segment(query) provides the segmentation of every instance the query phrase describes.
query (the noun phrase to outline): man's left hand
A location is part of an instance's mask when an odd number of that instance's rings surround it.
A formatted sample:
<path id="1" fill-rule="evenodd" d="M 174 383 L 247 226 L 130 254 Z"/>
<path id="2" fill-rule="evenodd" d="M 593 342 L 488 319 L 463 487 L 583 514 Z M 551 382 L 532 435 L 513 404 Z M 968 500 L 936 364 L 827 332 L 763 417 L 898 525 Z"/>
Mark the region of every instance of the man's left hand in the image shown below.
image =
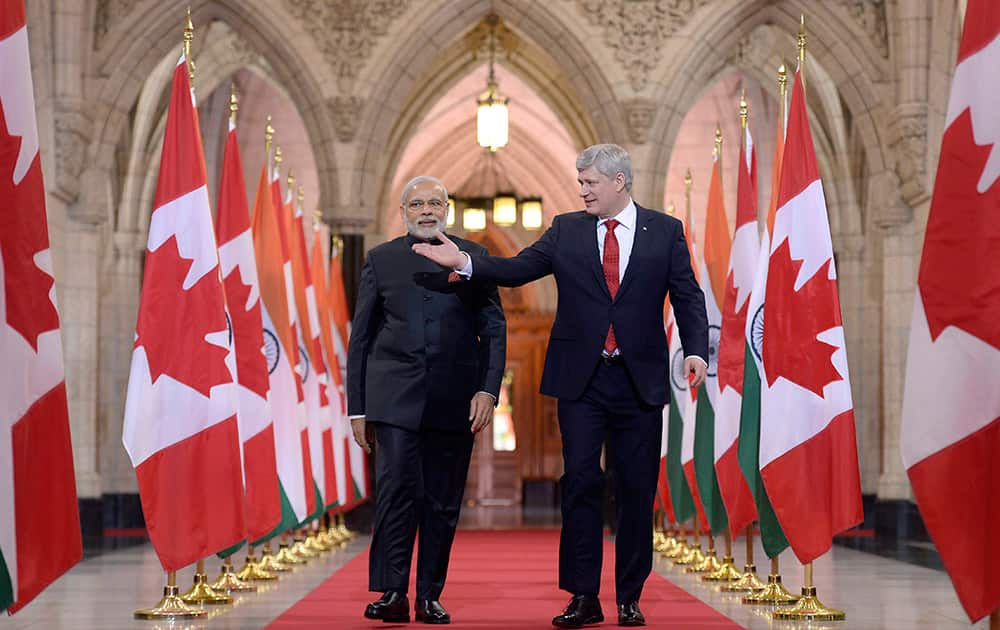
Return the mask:
<path id="1" fill-rule="evenodd" d="M 690 356 L 685 359 L 684 364 L 685 373 L 689 374 L 690 386 L 693 388 L 698 387 L 705 382 L 707 370 L 707 364 L 700 357 L 694 356 Z"/>
<path id="2" fill-rule="evenodd" d="M 474 396 L 471 402 L 469 420 L 471 424 L 471 432 L 478 433 L 490 423 L 493 417 L 494 405 L 494 399 L 490 394 L 483 392 L 478 392 Z"/>

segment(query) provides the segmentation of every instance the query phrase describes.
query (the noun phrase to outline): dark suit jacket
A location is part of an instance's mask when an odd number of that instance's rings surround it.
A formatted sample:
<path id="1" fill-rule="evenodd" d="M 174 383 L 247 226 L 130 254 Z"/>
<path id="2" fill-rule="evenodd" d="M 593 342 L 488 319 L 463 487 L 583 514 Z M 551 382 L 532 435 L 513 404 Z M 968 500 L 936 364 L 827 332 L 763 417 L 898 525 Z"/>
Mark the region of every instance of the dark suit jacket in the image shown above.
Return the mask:
<path id="1" fill-rule="evenodd" d="M 487 391 L 497 398 L 505 364 L 506 323 L 496 286 L 485 281 L 447 282 L 450 271 L 411 251 L 415 239 L 408 235 L 377 246 L 368 253 L 362 272 L 348 349 L 347 374 L 348 415 L 365 415 L 368 421 L 382 422 L 410 429 L 469 430 L 469 404 L 476 391 Z M 485 256 L 487 249 L 473 242 L 452 237 L 464 250 Z"/>
<path id="2" fill-rule="evenodd" d="M 638 207 L 633 246 L 625 274 L 615 299 L 611 299 L 603 273 L 597 243 L 597 218 L 582 211 L 556 216 L 552 225 L 539 240 L 512 258 L 493 257 L 469 251 L 473 268 L 472 279 L 489 280 L 501 286 L 518 286 L 552 273 L 558 286 L 558 306 L 550 337 L 541 384 L 541 394 L 572 400 L 581 397 L 600 359 L 609 324 L 613 323 L 618 346 L 641 399 L 652 406 L 669 402 L 668 370 L 669 356 L 664 327 L 664 301 L 669 292 L 685 353 L 708 359 L 708 329 L 704 295 L 695 280 L 681 222 L 662 213 Z"/>

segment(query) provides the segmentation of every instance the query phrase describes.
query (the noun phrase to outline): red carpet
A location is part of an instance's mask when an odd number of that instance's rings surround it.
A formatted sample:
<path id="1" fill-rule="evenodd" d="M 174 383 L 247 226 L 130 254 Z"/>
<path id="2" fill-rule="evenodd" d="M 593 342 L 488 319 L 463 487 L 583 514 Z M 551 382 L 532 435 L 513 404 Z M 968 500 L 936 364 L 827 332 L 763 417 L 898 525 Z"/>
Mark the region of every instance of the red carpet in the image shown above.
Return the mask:
<path id="1" fill-rule="evenodd" d="M 554 530 L 513 530 L 509 531 L 459 531 L 453 549 L 447 584 L 441 601 L 452 615 L 452 627 L 486 629 L 551 628 L 550 621 L 566 604 L 569 595 L 557 589 L 558 532 Z M 376 597 L 367 590 L 368 553 L 364 551 L 274 621 L 270 628 L 310 628 L 361 629 L 400 628 L 403 624 L 387 624 L 362 618 L 365 604 Z M 732 629 L 741 626 L 653 572 L 646 583 L 640 605 L 651 627 Z M 605 544 L 604 569 L 601 597 L 606 619 L 603 626 L 616 627 L 613 569 L 613 544 Z M 411 581 L 410 593 L 411 603 L 415 589 Z"/>

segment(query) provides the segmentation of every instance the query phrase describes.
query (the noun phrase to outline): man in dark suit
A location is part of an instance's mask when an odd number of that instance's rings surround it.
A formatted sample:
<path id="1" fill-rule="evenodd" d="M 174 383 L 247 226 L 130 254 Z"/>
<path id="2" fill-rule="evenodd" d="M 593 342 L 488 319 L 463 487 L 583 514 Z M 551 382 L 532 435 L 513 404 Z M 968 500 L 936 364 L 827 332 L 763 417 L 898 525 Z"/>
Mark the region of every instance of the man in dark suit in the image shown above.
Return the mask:
<path id="1" fill-rule="evenodd" d="M 632 169 L 627 151 L 613 144 L 589 146 L 577 159 L 578 181 L 586 210 L 557 216 L 542 238 L 512 258 L 489 257 L 441 237 L 441 245 L 415 244 L 413 250 L 474 280 L 489 280 L 501 286 L 518 286 L 553 273 L 558 289 L 558 306 L 549 341 L 540 392 L 557 398 L 565 472 L 561 480 L 562 524 L 558 586 L 574 595 L 564 612 L 552 619 L 555 626 L 573 628 L 604 621 L 598 596 L 602 558 L 602 490 L 601 451 L 606 438 L 610 441 L 617 515 L 616 556 L 616 592 L 619 625 L 634 626 L 646 624 L 637 602 L 652 565 L 652 518 L 662 426 L 662 406 L 669 401 L 668 350 L 663 321 L 664 302 L 669 292 L 684 349 L 689 352 L 684 365 L 697 387 L 704 380 L 708 350 L 707 319 L 703 294 L 695 280 L 681 222 L 662 213 L 639 207 L 631 200 Z"/>
<path id="2" fill-rule="evenodd" d="M 355 438 L 366 451 L 375 450 L 376 510 L 370 557 L 370 590 L 382 592 L 384 596 L 367 606 L 364 617 L 391 622 L 409 621 L 408 585 L 415 534 L 420 531 L 417 567 L 416 620 L 428 623 L 450 623 L 449 615 L 439 602 L 459 514 L 475 435 L 491 421 L 505 365 L 506 323 L 496 286 L 483 281 L 459 282 L 452 272 L 412 252 L 411 245 L 434 240 L 445 225 L 448 195 L 444 185 L 432 177 L 417 177 L 404 186 L 401 210 L 409 234 L 371 249 L 362 270 L 348 353 L 348 410 Z M 462 248 L 481 256 L 487 253 L 483 246 L 455 237 Z"/>

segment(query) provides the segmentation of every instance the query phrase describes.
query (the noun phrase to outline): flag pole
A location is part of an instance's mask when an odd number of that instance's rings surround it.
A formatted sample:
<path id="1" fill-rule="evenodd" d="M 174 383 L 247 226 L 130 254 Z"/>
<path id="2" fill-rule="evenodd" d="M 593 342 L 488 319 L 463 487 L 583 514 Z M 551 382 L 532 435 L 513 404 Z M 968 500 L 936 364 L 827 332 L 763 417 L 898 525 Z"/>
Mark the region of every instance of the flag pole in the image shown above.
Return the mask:
<path id="1" fill-rule="evenodd" d="M 753 526 L 752 521 L 746 528 L 746 561 L 743 574 L 736 581 L 722 586 L 720 590 L 724 592 L 755 592 L 764 589 L 765 585 L 756 574 L 753 555 Z M 744 154 L 746 151 L 746 132 L 748 125 L 748 105 L 744 88 L 741 92 L 739 104 L 739 113 L 741 128 L 741 136 L 740 141 Z M 727 544 L 731 542 L 727 538 Z M 727 551 L 727 556 L 731 555 Z"/>
<path id="2" fill-rule="evenodd" d="M 719 569 L 701 577 L 703 581 L 714 581 L 734 583 L 742 579 L 742 574 L 736 569 L 732 552 L 732 534 L 728 527 L 727 527 L 724 533 L 724 541 L 725 545 L 723 558 Z"/>
<path id="3" fill-rule="evenodd" d="M 176 571 L 168 571 L 166 577 L 166 585 L 163 592 L 163 596 L 157 605 L 151 608 L 134 611 L 133 618 L 140 620 L 170 620 L 202 618 L 207 616 L 207 610 L 190 608 L 181 598 L 176 582 Z M 194 65 L 191 60 L 190 49 L 193 38 L 193 23 L 191 17 L 191 10 L 188 6 L 185 17 L 182 44 L 182 51 L 190 77 L 193 81 Z"/>
<path id="4" fill-rule="evenodd" d="M 832 621 L 846 620 L 846 615 L 843 611 L 826 607 L 817 597 L 817 590 L 813 583 L 813 569 L 812 562 L 804 564 L 804 584 L 801 591 L 802 596 L 795 605 L 787 609 L 775 611 L 772 615 L 772 619 L 781 620 Z M 804 68 L 806 56 L 806 35 L 804 19 L 804 15 L 800 15 L 800 26 L 797 38 L 797 42 L 799 69 L 799 78 L 803 86 L 803 99 L 805 96 L 805 81 Z"/>
<path id="5" fill-rule="evenodd" d="M 712 532 L 711 523 L 709 523 L 708 540 L 708 547 L 705 554 L 705 559 L 699 564 L 688 568 L 687 572 L 705 573 L 711 575 L 716 573 L 721 570 L 722 565 L 717 556 L 715 544 L 714 532 Z M 713 153 L 713 161 L 719 163 L 720 174 L 721 172 L 721 156 L 723 139 L 720 125 L 717 123 L 714 136 Z M 690 206 L 689 204 L 689 217 L 690 215 Z"/>

